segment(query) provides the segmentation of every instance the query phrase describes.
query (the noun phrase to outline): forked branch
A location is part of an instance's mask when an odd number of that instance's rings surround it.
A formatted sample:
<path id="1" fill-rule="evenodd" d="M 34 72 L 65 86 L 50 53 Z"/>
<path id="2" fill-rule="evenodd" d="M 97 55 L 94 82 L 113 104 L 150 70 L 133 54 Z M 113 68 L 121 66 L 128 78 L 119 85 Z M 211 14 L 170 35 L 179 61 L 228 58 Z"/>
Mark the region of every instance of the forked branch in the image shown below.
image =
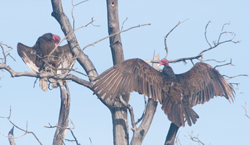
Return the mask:
<path id="1" fill-rule="evenodd" d="M 167 40 L 167 38 L 172 31 L 178 26 L 188 20 L 187 18 L 186 20 L 185 20 L 181 22 L 179 21 L 177 25 L 169 31 L 165 37 L 164 38 L 164 42 L 166 53 L 165 59 L 166 57 L 167 59 L 168 53 Z"/>
<path id="2" fill-rule="evenodd" d="M 119 98 L 121 102 L 129 111 L 131 118 L 132 128 L 131 128 L 134 132 L 136 130 L 136 126 L 135 122 L 133 109 L 130 104 L 123 100 L 122 95 L 120 95 Z"/>
<path id="3" fill-rule="evenodd" d="M 199 139 L 199 135 L 198 133 L 197 137 L 193 136 L 193 132 L 190 133 L 192 134 L 188 134 L 189 136 L 190 137 L 184 136 L 187 137 L 189 139 L 190 139 L 194 142 L 196 142 L 200 145 L 206 145 Z"/>
<path id="4" fill-rule="evenodd" d="M 6 66 L 8 65 L 2 63 L 1 65 L 0 63 L 0 69 L 3 69 L 8 71 L 12 77 L 20 77 L 25 76 L 29 77 L 42 78 L 53 78 L 57 80 L 71 80 L 88 88 L 91 88 L 91 83 L 88 81 L 87 81 L 75 76 L 76 75 L 68 74 L 55 74 L 48 72 L 44 73 L 26 72 L 28 71 L 20 72 L 15 72 L 10 66 Z"/>
<path id="5" fill-rule="evenodd" d="M 207 28 L 210 22 L 211 21 L 209 21 L 206 26 L 205 29 L 205 37 L 207 44 L 208 42 L 209 48 L 202 50 L 198 55 L 191 57 L 186 57 L 173 60 L 169 60 L 169 63 L 173 63 L 182 61 L 186 63 L 187 60 L 189 60 L 193 63 L 192 61 L 195 59 L 202 61 L 203 61 L 203 57 L 204 53 L 213 49 L 224 43 L 226 43 L 230 42 L 235 43 L 235 44 L 241 42 L 239 41 L 234 41 L 234 39 L 236 35 L 235 33 L 231 32 L 224 31 L 224 29 L 225 25 L 229 25 L 229 23 L 225 23 L 222 27 L 221 31 L 217 40 L 213 42 L 213 45 L 210 44 L 207 37 Z M 179 22 L 175 27 L 171 29 L 169 33 L 164 37 L 164 41 L 166 53 L 165 59 L 168 55 L 167 38 L 172 31 L 178 26 L 186 20 L 183 21 L 183 22 Z M 230 39 L 223 41 L 221 41 L 221 37 L 227 34 L 230 34 L 234 36 Z M 148 60 L 146 61 L 148 62 L 152 62 L 154 61 Z"/>
<path id="6" fill-rule="evenodd" d="M 145 26 L 151 25 L 151 23 L 146 23 L 148 24 L 140 24 L 136 26 L 131 27 L 127 29 L 120 31 L 110 35 L 96 41 L 90 44 L 89 44 L 82 49 L 83 52 L 87 47 L 92 46 L 106 39 L 116 35 L 130 30 L 136 28 L 140 27 Z"/>
<path id="7" fill-rule="evenodd" d="M 248 111 L 246 107 L 247 103 L 245 101 L 245 105 L 241 107 L 245 110 L 245 116 L 249 119 L 250 119 L 250 115 L 249 117 L 247 110 Z"/>
<path id="8" fill-rule="evenodd" d="M 30 131 L 28 131 L 28 121 L 26 121 L 26 129 L 23 129 L 18 126 L 14 123 L 12 122 L 10 118 L 11 118 L 11 114 L 12 110 L 11 109 L 11 105 L 10 107 L 10 112 L 8 117 L 6 117 L 0 116 L 0 118 L 4 118 L 8 119 L 11 124 L 18 129 L 24 132 L 24 134 L 18 137 L 15 137 L 14 139 L 23 137 L 24 136 L 27 134 L 32 134 L 39 143 L 41 145 L 43 144 L 41 142 L 35 134 L 34 132 Z M 3 134 L 3 133 L 0 132 L 0 134 L 1 134 L 8 138 L 8 136 Z"/>
<path id="9" fill-rule="evenodd" d="M 7 58 L 7 56 L 9 56 L 15 61 L 17 60 L 13 57 L 10 55 L 12 54 L 8 53 L 14 49 L 10 46 L 6 44 L 0 42 L 0 46 L 2 51 L 3 57 L 4 58 L 0 58 L 1 61 L 2 59 L 2 63 L 6 64 Z M 4 48 L 5 47 L 9 48 L 8 49 L 6 52 Z"/>

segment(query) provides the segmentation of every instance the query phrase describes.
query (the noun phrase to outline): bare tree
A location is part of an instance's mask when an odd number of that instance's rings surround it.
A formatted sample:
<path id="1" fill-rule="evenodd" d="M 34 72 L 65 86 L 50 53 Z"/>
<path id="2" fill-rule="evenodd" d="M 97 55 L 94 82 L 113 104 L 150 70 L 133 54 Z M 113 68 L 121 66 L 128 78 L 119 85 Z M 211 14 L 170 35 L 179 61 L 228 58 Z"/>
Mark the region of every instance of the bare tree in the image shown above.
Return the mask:
<path id="1" fill-rule="evenodd" d="M 53 11 L 51 14 L 58 22 L 65 36 L 63 40 L 66 39 L 75 58 L 84 70 L 89 80 L 85 80 L 71 74 L 63 75 L 55 74 L 47 72 L 48 73 L 20 72 L 15 72 L 11 67 L 6 64 L 7 56 L 7 52 L 2 48 L 4 58 L 0 65 L 0 69 L 4 69 L 10 73 L 12 77 L 24 77 L 22 76 L 41 78 L 51 78 L 59 80 L 59 87 L 60 91 L 61 105 L 58 122 L 56 126 L 51 125 L 47 128 L 57 128 L 54 136 L 53 145 L 59 145 L 64 144 L 66 130 L 70 130 L 68 118 L 69 118 L 70 102 L 70 91 L 66 80 L 71 80 L 81 85 L 91 89 L 93 80 L 98 76 L 98 74 L 94 65 L 87 55 L 83 51 L 84 49 L 105 39 L 109 38 L 111 52 L 114 65 L 123 61 L 124 61 L 124 56 L 120 34 L 120 33 L 125 32 L 133 28 L 137 28 L 144 25 L 135 26 L 125 30 L 120 30 L 118 10 L 118 0 L 107 0 L 107 10 L 108 28 L 109 36 L 97 41 L 82 48 L 79 44 L 74 32 L 79 28 L 75 29 L 74 22 L 72 27 L 68 18 L 64 12 L 61 0 L 51 0 Z M 100 101 L 110 110 L 112 118 L 113 128 L 113 141 L 115 145 L 138 145 L 142 144 L 143 140 L 147 133 L 151 124 L 157 107 L 157 103 L 151 99 L 148 99 L 142 117 L 135 123 L 133 109 L 129 104 L 129 100 L 130 94 L 126 94 L 122 96 L 118 96 L 113 100 L 100 98 Z M 207 41 L 210 46 L 209 48 L 203 51 L 196 56 L 174 60 L 170 60 L 169 62 L 176 62 L 197 59 L 203 61 L 203 53 L 212 49 L 224 43 L 228 42 L 239 43 L 232 40 L 233 38 L 229 40 L 221 42 L 220 37 L 225 33 L 221 33 L 217 41 L 212 45 Z M 172 123 L 164 144 L 173 144 L 178 130 L 179 128 Z M 131 142 L 129 144 L 129 135 L 128 110 L 131 116 L 133 135 Z M 160 57 L 154 55 L 153 59 L 146 62 L 152 62 L 154 68 L 158 69 L 156 65 L 159 61 Z M 172 31 L 166 35 L 165 40 L 166 57 L 167 57 L 168 51 L 166 39 Z M 74 7 L 81 3 L 86 2 L 83 1 L 73 6 L 72 13 L 72 17 L 75 22 L 73 11 Z M 73 132 L 71 132 L 75 140 L 76 144 L 79 144 Z M 86 25 L 93 24 L 94 20 Z M 139 127 L 135 126 L 140 122 L 141 122 Z M 174 27 L 175 29 L 181 22 Z M 73 69 L 70 71 L 77 71 Z"/>

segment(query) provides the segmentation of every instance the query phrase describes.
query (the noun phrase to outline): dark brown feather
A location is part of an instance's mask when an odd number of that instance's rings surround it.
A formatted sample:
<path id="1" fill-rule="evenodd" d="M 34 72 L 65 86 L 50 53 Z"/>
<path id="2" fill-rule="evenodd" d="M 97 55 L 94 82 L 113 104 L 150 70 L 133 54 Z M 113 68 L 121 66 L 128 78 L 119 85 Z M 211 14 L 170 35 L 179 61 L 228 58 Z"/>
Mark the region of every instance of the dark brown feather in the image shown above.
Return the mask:
<path id="1" fill-rule="evenodd" d="M 190 126 L 196 122 L 199 117 L 196 113 L 191 107 L 197 104 L 202 104 L 208 101 L 215 96 L 224 96 L 229 99 L 233 100 L 234 95 L 234 91 L 231 85 L 220 75 L 218 71 L 213 68 L 209 65 L 204 63 L 198 63 L 191 69 L 187 72 L 179 75 L 175 75 L 171 67 L 168 66 L 163 69 L 164 74 L 156 70 L 140 59 L 130 59 L 118 64 L 111 68 L 107 70 L 97 77 L 93 83 L 92 89 L 96 95 L 97 94 L 99 98 L 105 99 L 109 98 L 113 99 L 117 96 L 123 94 L 135 91 L 141 94 L 147 95 L 150 98 L 161 103 L 162 105 L 162 109 L 168 117 L 168 119 L 174 123 L 178 126 L 184 126 L 185 119 Z"/>
<path id="2" fill-rule="evenodd" d="M 176 76 L 178 83 L 181 84 L 182 90 L 184 95 L 188 100 L 190 108 L 198 104 L 202 104 L 210 100 L 211 99 L 215 96 L 222 96 L 226 97 L 229 101 L 234 99 L 234 93 L 235 93 L 233 88 L 221 74 L 215 69 L 209 65 L 204 63 L 199 62 L 194 65 L 192 69 L 185 73 L 177 75 Z"/>
<path id="3" fill-rule="evenodd" d="M 69 47 L 67 44 L 63 46 L 58 46 L 58 47 L 48 58 L 48 56 L 55 47 L 55 42 L 53 38 L 53 34 L 49 33 L 47 33 L 42 36 L 38 38 L 35 45 L 33 47 L 29 47 L 21 43 L 18 43 L 17 48 L 18 53 L 19 55 L 27 65 L 33 72 L 50 72 L 56 74 L 65 74 L 69 72 L 69 70 L 59 70 L 64 68 L 71 69 L 75 61 L 74 59 L 73 61 L 73 56 Z M 48 89 L 48 79 L 46 78 L 41 78 L 39 82 L 40 86 L 43 91 L 47 91 Z M 51 84 L 52 82 L 52 87 L 57 87 L 57 83 L 55 79 L 50 79 Z M 50 67 L 45 63 L 43 62 L 47 62 L 50 65 L 56 68 L 57 69 L 53 69 Z"/>

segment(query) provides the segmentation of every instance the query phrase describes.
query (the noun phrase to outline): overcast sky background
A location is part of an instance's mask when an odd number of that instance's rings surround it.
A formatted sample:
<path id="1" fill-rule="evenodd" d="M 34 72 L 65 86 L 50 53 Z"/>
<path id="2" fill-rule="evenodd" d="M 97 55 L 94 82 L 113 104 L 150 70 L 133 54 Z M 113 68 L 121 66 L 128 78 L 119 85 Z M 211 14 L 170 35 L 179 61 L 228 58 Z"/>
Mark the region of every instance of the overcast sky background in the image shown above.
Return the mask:
<path id="1" fill-rule="evenodd" d="M 219 0 L 203 1 L 198 0 L 186 1 L 172 1 L 166 0 L 152 1 L 138 0 L 136 1 L 119 1 L 119 11 L 120 25 L 127 18 L 124 29 L 141 24 L 148 23 L 153 25 L 138 28 L 121 34 L 124 51 L 125 59 L 135 58 L 152 59 L 153 52 L 160 53 L 161 58 L 165 57 L 164 42 L 164 37 L 179 21 L 188 20 L 173 31 L 168 38 L 169 60 L 178 58 L 195 56 L 209 47 L 204 36 L 206 24 L 210 21 L 207 34 L 210 43 L 217 40 L 223 24 L 230 22 L 230 25 L 225 26 L 225 31 L 232 31 L 236 33 L 235 41 L 241 40 L 240 44 L 226 43 L 211 51 L 204 53 L 204 59 L 226 60 L 228 63 L 231 57 L 235 66 L 227 66 L 219 68 L 220 73 L 230 76 L 241 74 L 250 74 L 250 63 L 249 59 L 250 49 L 250 18 L 249 0 Z M 244 116 L 244 110 L 241 106 L 246 103 L 250 115 L 250 77 L 239 77 L 228 81 L 234 83 L 240 83 L 239 88 L 243 95 L 236 90 L 235 101 L 231 104 L 224 98 L 218 97 L 203 105 L 194 106 L 194 109 L 200 116 L 196 124 L 191 127 L 187 125 L 179 129 L 179 137 L 181 144 L 198 144 L 185 137 L 192 132 L 194 136 L 199 135 L 199 139 L 207 145 L 222 145 L 249 144 L 250 119 Z M 6 75 L 0 81 L 0 116 L 8 116 L 10 105 L 12 109 L 11 120 L 22 129 L 26 127 L 26 118 L 28 122 L 28 130 L 34 132 L 44 145 L 52 144 L 55 129 L 43 128 L 49 124 L 53 125 L 57 124 L 60 106 L 60 89 L 44 92 L 40 89 L 38 84 L 33 88 L 35 78 L 25 77 L 11 78 L 8 72 L 0 72 L 0 76 Z M 11 54 L 16 58 L 16 62 L 9 57 L 6 62 L 16 71 L 30 71 L 18 55 L 16 49 L 17 42 L 21 42 L 26 45 L 33 46 L 38 37 L 48 32 L 59 35 L 62 39 L 64 36 L 58 23 L 51 15 L 52 10 L 51 1 L 41 1 L 24 0 L 20 1 L 1 1 L 0 18 L 0 41 L 13 47 Z M 90 90 L 73 82 L 68 82 L 71 94 L 71 104 L 70 117 L 76 126 L 74 132 L 80 144 L 90 144 L 89 137 L 94 145 L 109 145 L 113 143 L 111 112 L 104 106 Z M 90 0 L 76 7 L 73 14 L 77 17 L 76 28 L 86 24 L 93 18 L 99 16 L 95 23 L 101 27 L 95 27 L 91 25 L 75 32 L 81 48 L 108 35 L 107 22 L 106 1 Z M 169 128 L 170 122 L 161 109 L 159 104 L 152 124 L 144 140 L 142 145 L 163 144 Z M 88 48 L 84 52 L 93 62 L 99 74 L 113 65 L 108 39 Z M 144 108 L 143 96 L 132 92 L 130 102 L 134 108 L 136 120 L 140 117 Z M 188 71 L 193 65 L 188 61 L 186 65 L 182 62 L 170 64 L 176 73 L 182 73 Z M 17 145 L 32 144 L 38 144 L 34 137 L 29 134 L 16 140 Z M 0 132 L 7 134 L 12 127 L 7 119 L 0 119 Z M 71 12 L 72 6 L 70 0 L 63 0 L 64 11 L 72 22 Z M 0 134 L 0 144 L 5 145 L 9 144 L 6 137 Z M 15 128 L 14 135 L 19 136 L 24 133 Z M 229 34 L 222 37 L 222 41 L 233 38 Z M 83 72 L 85 71 L 77 64 L 73 67 Z M 70 132 L 66 132 L 66 139 L 72 139 Z M 206 62 L 213 66 L 218 65 L 213 62 Z M 76 75 L 87 80 L 86 76 Z M 133 134 L 130 130 L 130 140 Z M 66 144 L 74 144 L 67 141 Z"/>

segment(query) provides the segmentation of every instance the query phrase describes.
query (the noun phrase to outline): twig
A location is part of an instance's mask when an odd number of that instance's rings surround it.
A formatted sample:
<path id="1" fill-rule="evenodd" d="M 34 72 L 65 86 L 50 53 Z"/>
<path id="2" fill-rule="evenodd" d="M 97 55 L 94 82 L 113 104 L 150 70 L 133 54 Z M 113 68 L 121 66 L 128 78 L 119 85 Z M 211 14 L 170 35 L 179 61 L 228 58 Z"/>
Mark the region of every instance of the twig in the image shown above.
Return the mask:
<path id="1" fill-rule="evenodd" d="M 178 26 L 184 22 L 188 20 L 187 18 L 186 20 L 185 20 L 181 22 L 179 21 L 177 25 L 169 31 L 165 37 L 164 36 L 164 41 L 166 53 L 165 59 L 166 57 L 167 59 L 168 53 L 167 41 L 166 43 L 168 35 Z"/>
<path id="2" fill-rule="evenodd" d="M 73 71 L 82 75 L 90 77 L 94 77 L 92 76 L 90 76 L 81 72 L 76 70 L 76 69 L 62 68 L 57 68 L 53 66 L 47 61 L 43 58 L 52 57 L 59 58 L 56 56 L 51 56 L 47 55 L 49 56 L 40 57 L 40 56 L 36 54 L 36 56 L 40 58 L 44 63 L 45 65 L 46 63 L 46 66 L 50 67 L 48 68 L 52 68 L 52 69 L 57 71 L 58 70 L 64 70 Z M 72 64 L 74 61 L 72 57 L 72 59 Z"/>
<path id="3" fill-rule="evenodd" d="M 71 14 L 73 21 L 73 30 L 75 30 L 75 20 L 78 18 L 75 18 L 73 13 L 75 6 L 79 5 L 89 0 L 85 0 L 78 3 L 74 5 L 73 2 L 73 0 L 70 2 L 72 3 L 72 7 Z M 78 16 L 77 15 L 77 17 L 78 17 Z"/>
<path id="4" fill-rule="evenodd" d="M 72 33 L 73 33 L 79 29 L 86 27 L 94 22 L 99 16 L 98 16 L 94 19 L 92 18 L 90 22 L 83 26 L 77 28 L 67 34 L 58 44 L 57 46 L 56 44 L 56 46 L 51 52 L 48 56 L 50 56 L 57 48 L 65 39 L 67 39 L 68 36 Z"/>
<path id="5" fill-rule="evenodd" d="M 222 26 L 222 29 L 219 35 L 217 42 L 214 42 L 214 46 L 212 46 L 209 42 L 207 38 L 207 28 L 210 23 L 210 21 L 209 21 L 206 26 L 205 29 L 205 38 L 207 42 L 210 47 L 206 49 L 201 51 L 197 56 L 189 57 L 182 58 L 173 60 L 169 60 L 168 59 L 169 63 L 173 63 L 182 61 L 186 63 L 187 60 L 190 60 L 194 65 L 193 60 L 195 59 L 199 59 L 197 60 L 203 61 L 203 54 L 208 51 L 215 48 L 224 43 L 230 42 L 234 43 L 238 43 L 241 41 L 233 41 L 236 35 L 232 32 L 222 31 L 224 30 L 224 26 L 229 24 L 227 23 Z M 181 22 L 179 22 L 168 34 L 163 38 L 165 38 L 164 41 L 166 53 L 165 59 L 166 58 L 168 54 L 168 50 L 166 40 L 167 36 L 179 25 L 179 23 L 183 23 Z M 222 35 L 227 34 L 228 34 L 228 33 L 233 35 L 233 37 L 231 39 L 220 42 L 220 40 L 222 36 Z M 145 62 L 150 63 L 150 62 L 154 63 L 156 61 L 148 60 Z M 219 61 L 214 60 L 214 61 L 219 62 Z M 207 59 L 206 61 L 208 61 Z M 216 67 L 218 67 L 217 65 Z"/>
<path id="6" fill-rule="evenodd" d="M 18 137 L 15 137 L 15 139 L 18 138 L 20 138 L 27 134 L 32 134 L 36 139 L 39 143 L 41 145 L 42 145 L 42 144 L 38 138 L 35 134 L 36 133 L 31 132 L 33 131 L 28 131 L 28 121 L 26 121 L 26 130 L 23 129 L 17 126 L 17 125 L 12 122 L 10 118 L 11 118 L 11 105 L 10 107 L 10 112 L 8 117 L 6 117 L 0 116 L 0 118 L 4 118 L 8 119 L 11 124 L 18 129 L 24 132 L 24 134 Z M 2 132 L 1 135 L 2 133 L 5 137 L 6 135 L 5 136 Z"/>
<path id="7" fill-rule="evenodd" d="M 197 55 L 199 56 L 189 57 L 183 58 L 172 60 L 167 61 L 170 63 L 174 63 L 182 61 L 184 61 L 184 62 L 188 60 L 198 59 L 204 55 Z"/>
<path id="8" fill-rule="evenodd" d="M 2 63 L 6 64 L 6 57 L 4 49 L 2 45 L 1 44 L 0 42 L 1 49 L 2 47 L 2 52 L 4 57 L 3 61 L 5 61 Z"/>
<path id="9" fill-rule="evenodd" d="M 204 50 L 199 53 L 199 55 L 203 54 L 205 52 L 215 48 L 221 44 L 229 42 L 235 43 L 239 43 L 241 41 L 233 41 L 234 37 L 235 39 L 236 34 L 232 32 L 230 32 L 224 31 L 224 27 L 225 25 L 229 25 L 229 23 L 225 23 L 222 27 L 221 34 L 220 32 L 219 37 L 216 43 L 214 40 L 214 46 L 211 46 L 211 45 L 207 39 L 206 33 L 208 25 L 209 25 L 210 21 L 209 21 L 205 28 L 205 38 L 210 47 L 209 48 Z M 232 37 L 231 39 L 220 42 L 220 37 L 221 39 L 222 35 L 227 34 L 228 34 L 228 33 L 233 35 L 233 39 Z"/>
<path id="10" fill-rule="evenodd" d="M 238 74 L 240 75 L 233 76 L 221 75 L 227 78 L 227 80 L 238 77 L 243 76 L 248 77 L 248 75 L 246 74 Z"/>
<path id="11" fill-rule="evenodd" d="M 232 64 L 232 59 L 230 59 L 230 62 L 220 65 L 216 65 L 214 68 L 215 70 L 216 67 L 220 67 L 228 65 L 234 66 L 236 65 Z"/>
<path id="12" fill-rule="evenodd" d="M 147 102 L 146 97 L 144 94 L 144 103 L 145 105 L 144 110 L 141 117 L 135 122 L 135 126 L 136 125 L 143 119 L 145 115 Z"/>
<path id="13" fill-rule="evenodd" d="M 127 18 L 123 21 L 122 25 L 121 30 L 123 30 L 123 27 L 125 23 L 128 19 L 128 17 L 125 17 Z"/>
<path id="14" fill-rule="evenodd" d="M 90 137 L 89 136 L 90 144 L 91 145 L 92 145 L 92 141 Z"/>
<path id="15" fill-rule="evenodd" d="M 5 63 L 6 65 L 7 57 L 8 56 L 9 56 L 15 61 L 17 60 L 9 54 L 11 53 L 7 53 L 13 50 L 14 49 L 10 46 L 6 44 L 0 42 L 0 46 L 2 50 L 3 56 L 5 58 L 0 58 L 4 61 L 1 63 Z M 8 48 L 9 48 L 6 52 L 4 49 L 4 46 Z"/>
<path id="16" fill-rule="evenodd" d="M 226 25 L 230 25 L 230 23 L 227 23 L 223 24 L 221 31 L 221 32 L 217 41 L 217 45 L 220 41 L 221 36 L 225 33 L 228 33 L 226 32 L 224 32 L 224 26 Z M 233 32 L 229 32 L 229 33 L 233 34 Z"/>
<path id="17" fill-rule="evenodd" d="M 76 137 L 73 132 L 73 129 L 75 129 L 75 126 L 72 119 L 69 117 L 70 121 L 73 126 L 73 128 L 69 128 L 70 131 L 74 139 L 74 140 L 65 139 L 65 140 L 73 142 L 76 142 L 77 145 L 81 145 L 78 143 L 78 141 Z"/>
<path id="18" fill-rule="evenodd" d="M 240 93 L 242 94 L 244 93 L 240 91 L 239 88 L 240 83 L 230 83 L 230 86 L 231 84 L 234 88 L 236 90 Z M 234 87 L 235 84 L 237 87 Z"/>
<path id="19" fill-rule="evenodd" d="M 151 25 L 151 23 L 146 23 L 148 24 L 144 24 L 131 27 L 125 30 L 123 30 L 118 32 L 105 37 L 90 44 L 84 47 L 81 51 L 84 51 L 87 47 L 92 46 L 108 38 L 121 33 L 128 31 L 132 29 L 140 27 L 145 26 Z"/>
<path id="20" fill-rule="evenodd" d="M 205 38 L 207 42 L 211 49 L 211 47 L 212 47 L 207 38 L 207 28 L 209 24 L 211 21 L 209 21 L 206 26 L 205 29 L 205 34 L 204 32 Z"/>
<path id="21" fill-rule="evenodd" d="M 177 145 L 181 145 L 181 143 L 179 137 L 179 133 L 180 133 L 179 131 L 175 139 L 175 144 Z"/>
<path id="22" fill-rule="evenodd" d="M 218 42 L 214 42 L 214 46 L 211 45 L 208 40 L 207 37 L 206 32 L 207 34 L 207 28 L 210 22 L 211 21 L 209 21 L 205 28 L 205 38 L 210 47 L 200 52 L 197 56 L 189 57 L 182 58 L 173 60 L 169 60 L 168 59 L 169 63 L 173 63 L 182 61 L 186 63 L 187 60 L 190 60 L 193 64 L 192 60 L 197 59 L 201 61 L 203 61 L 203 54 L 208 51 L 215 48 L 224 43 L 230 42 L 234 43 L 238 43 L 241 41 L 233 41 L 236 35 L 232 32 L 223 32 L 224 26 L 228 24 L 227 23 L 223 25 L 222 31 L 219 35 L 219 37 L 217 41 Z M 229 33 L 233 35 L 233 37 L 231 39 L 220 42 L 220 37 L 221 39 L 222 35 L 227 34 Z M 168 53 L 168 49 L 166 43 L 166 38 L 168 35 L 168 34 L 163 38 L 165 38 L 164 43 L 165 43 L 166 55 L 167 57 Z M 156 61 L 149 60 L 145 61 L 148 63 L 152 62 L 152 63 Z M 172 32 L 173 29 L 178 26 L 179 22 L 178 24 L 168 33 Z"/>
<path id="23" fill-rule="evenodd" d="M 130 104 L 127 103 L 123 100 L 122 95 L 119 95 L 120 101 L 129 111 L 131 116 L 132 129 L 131 127 L 132 131 L 135 131 L 136 130 L 136 126 L 135 122 L 134 117 L 133 109 Z"/>
<path id="24" fill-rule="evenodd" d="M 224 61 L 219 61 L 215 59 L 206 59 L 208 60 L 203 60 L 203 62 L 208 61 L 213 61 L 218 63 L 222 63 L 226 61 L 228 59 L 222 60 Z"/>
<path id="25" fill-rule="evenodd" d="M 196 138 L 195 136 L 194 138 L 193 133 L 192 131 L 190 135 L 188 132 L 189 137 L 185 136 L 186 137 L 189 139 L 191 139 L 193 141 L 199 143 L 197 144 L 206 145 L 198 138 L 199 134 L 198 134 Z"/>
<path id="26" fill-rule="evenodd" d="M 63 127 L 56 125 L 53 126 L 49 123 L 48 122 L 49 126 L 43 126 L 46 128 L 56 128 L 67 129 L 70 130 L 75 128 L 73 127 L 74 128 L 67 127 Z"/>
<path id="27" fill-rule="evenodd" d="M 245 110 L 245 115 L 249 120 L 250 118 L 250 116 L 248 115 L 246 107 L 247 103 L 245 101 L 245 105 L 241 107 Z"/>

